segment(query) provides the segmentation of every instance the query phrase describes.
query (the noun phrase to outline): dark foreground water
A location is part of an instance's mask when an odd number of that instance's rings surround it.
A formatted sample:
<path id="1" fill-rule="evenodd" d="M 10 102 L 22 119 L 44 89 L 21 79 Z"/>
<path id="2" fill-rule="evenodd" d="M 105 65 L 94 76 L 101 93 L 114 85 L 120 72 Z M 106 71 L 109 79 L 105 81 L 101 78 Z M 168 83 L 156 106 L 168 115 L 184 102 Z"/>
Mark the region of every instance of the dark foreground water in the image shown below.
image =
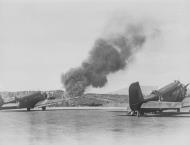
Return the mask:
<path id="1" fill-rule="evenodd" d="M 151 117 L 153 116 L 145 117 L 134 117 L 126 116 L 125 112 L 106 110 L 56 110 L 52 111 L 33 111 L 29 112 L 23 111 L 0 111 L 0 145 L 70 145 L 128 145 L 132 144 L 137 145 L 155 145 L 159 144 L 163 145 L 167 144 L 178 145 L 190 145 L 190 115 L 182 115 L 178 117 Z"/>

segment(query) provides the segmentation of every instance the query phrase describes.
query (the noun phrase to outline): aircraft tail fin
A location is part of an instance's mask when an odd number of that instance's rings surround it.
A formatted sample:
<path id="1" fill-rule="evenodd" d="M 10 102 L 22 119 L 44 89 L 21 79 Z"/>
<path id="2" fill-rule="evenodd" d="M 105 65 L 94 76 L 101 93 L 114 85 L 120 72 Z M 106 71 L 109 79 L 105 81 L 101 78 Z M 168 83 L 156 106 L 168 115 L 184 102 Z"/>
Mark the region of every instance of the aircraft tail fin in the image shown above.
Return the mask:
<path id="1" fill-rule="evenodd" d="M 134 110 L 139 110 L 141 105 L 144 100 L 141 89 L 139 83 L 140 82 L 134 82 L 136 83 L 132 83 L 129 88 L 129 105 L 131 109 L 131 110 L 136 111 Z"/>

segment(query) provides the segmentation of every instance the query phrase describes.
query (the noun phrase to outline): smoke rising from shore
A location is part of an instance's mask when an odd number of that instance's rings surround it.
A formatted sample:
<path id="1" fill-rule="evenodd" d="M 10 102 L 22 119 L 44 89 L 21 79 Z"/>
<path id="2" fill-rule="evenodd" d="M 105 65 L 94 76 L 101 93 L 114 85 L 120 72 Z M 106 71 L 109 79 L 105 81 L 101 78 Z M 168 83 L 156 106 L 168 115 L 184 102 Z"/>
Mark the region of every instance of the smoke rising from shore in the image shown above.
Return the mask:
<path id="1" fill-rule="evenodd" d="M 89 53 L 89 56 L 86 61 L 83 62 L 80 67 L 71 69 L 69 71 L 62 75 L 62 83 L 63 83 L 67 93 L 70 96 L 79 96 L 83 94 L 88 86 L 96 87 L 104 87 L 107 82 L 107 75 L 111 73 L 114 73 L 125 68 L 130 63 L 130 59 L 133 59 L 136 52 L 142 48 L 147 36 L 145 34 L 143 25 L 139 24 L 126 24 L 124 29 L 125 30 L 121 32 L 111 33 L 111 35 L 105 36 L 96 40 L 92 49 Z"/>

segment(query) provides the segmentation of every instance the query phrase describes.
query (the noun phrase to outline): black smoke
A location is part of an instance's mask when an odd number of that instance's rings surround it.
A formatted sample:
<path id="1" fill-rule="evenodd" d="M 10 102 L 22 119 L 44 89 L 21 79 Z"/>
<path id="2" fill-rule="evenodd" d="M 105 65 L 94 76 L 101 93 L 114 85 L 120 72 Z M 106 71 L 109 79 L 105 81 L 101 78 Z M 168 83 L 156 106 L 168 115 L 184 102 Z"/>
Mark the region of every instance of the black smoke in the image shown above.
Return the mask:
<path id="1" fill-rule="evenodd" d="M 130 59 L 134 57 L 134 55 L 137 51 L 141 49 L 146 40 L 146 35 L 144 34 L 144 30 L 142 25 L 136 24 L 129 24 L 131 25 L 126 25 L 125 30 L 121 33 L 116 33 L 103 38 L 103 37 L 96 40 L 87 60 L 82 63 L 80 67 L 72 69 L 71 69 L 62 76 L 62 81 L 66 90 L 67 94 L 71 96 L 79 96 L 83 94 L 88 86 L 99 87 L 103 87 L 107 82 L 107 75 L 111 73 L 114 73 L 125 68 L 130 61 Z"/>

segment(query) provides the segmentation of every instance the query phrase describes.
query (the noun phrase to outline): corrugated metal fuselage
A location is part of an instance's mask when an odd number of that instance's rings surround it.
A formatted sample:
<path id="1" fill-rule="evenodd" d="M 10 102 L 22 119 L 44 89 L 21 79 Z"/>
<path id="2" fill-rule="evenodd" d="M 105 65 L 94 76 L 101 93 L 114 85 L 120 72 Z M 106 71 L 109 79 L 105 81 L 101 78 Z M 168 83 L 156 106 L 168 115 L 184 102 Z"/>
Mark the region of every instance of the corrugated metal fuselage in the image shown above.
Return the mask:
<path id="1" fill-rule="evenodd" d="M 46 94 L 42 94 L 41 92 L 37 92 L 20 98 L 17 98 L 14 100 L 13 101 L 2 104 L 2 107 L 1 105 L 0 110 L 9 109 L 16 109 L 27 108 L 28 112 L 31 108 L 34 108 L 37 103 L 46 99 L 47 99 L 47 98 Z"/>
<path id="2" fill-rule="evenodd" d="M 40 101 L 44 100 L 47 98 L 45 96 L 40 93 L 42 92 L 38 92 L 21 98 L 17 101 L 19 101 L 19 108 L 34 108 L 35 104 Z"/>

